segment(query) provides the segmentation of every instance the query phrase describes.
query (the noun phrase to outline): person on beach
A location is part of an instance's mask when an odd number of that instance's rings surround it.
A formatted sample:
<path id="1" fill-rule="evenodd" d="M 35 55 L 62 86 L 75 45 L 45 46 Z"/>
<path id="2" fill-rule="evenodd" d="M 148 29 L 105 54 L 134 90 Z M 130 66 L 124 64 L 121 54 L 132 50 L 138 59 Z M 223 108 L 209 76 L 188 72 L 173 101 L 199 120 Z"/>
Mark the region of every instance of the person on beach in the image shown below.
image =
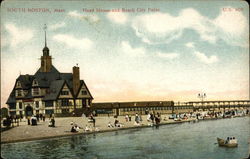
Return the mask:
<path id="1" fill-rule="evenodd" d="M 132 119 L 131 115 L 127 116 L 129 117 L 129 121 L 131 121 L 131 117 Z"/>
<path id="2" fill-rule="evenodd" d="M 22 121 L 23 117 L 23 115 L 21 113 L 19 120 L 20 118 L 20 123 Z"/>
<path id="3" fill-rule="evenodd" d="M 86 132 L 90 131 L 90 129 L 86 124 L 85 131 Z"/>
<path id="4" fill-rule="evenodd" d="M 136 113 L 135 117 L 135 121 L 134 125 L 139 125 L 140 121 L 140 118 L 138 114 Z"/>
<path id="5" fill-rule="evenodd" d="M 17 123 L 17 116 L 15 114 L 14 116 L 13 119 L 14 117 L 14 122 Z"/>
<path id="6" fill-rule="evenodd" d="M 71 132 L 78 132 L 77 127 L 73 126 L 72 125 Z"/>
<path id="7" fill-rule="evenodd" d="M 14 118 L 12 114 L 10 117 L 11 122 L 11 126 L 14 127 Z"/>
<path id="8" fill-rule="evenodd" d="M 116 119 L 114 124 L 116 128 L 117 127 L 122 127 L 123 125 L 119 122 L 120 121 Z"/>
<path id="9" fill-rule="evenodd" d="M 39 115 L 40 121 L 43 121 L 43 114 L 40 113 Z"/>
<path id="10" fill-rule="evenodd" d="M 108 124 L 109 129 L 110 128 L 113 128 L 114 127 L 111 123 L 110 121 Z"/>
<path id="11" fill-rule="evenodd" d="M 157 126 L 160 122 L 160 118 L 157 116 L 155 116 L 155 122 Z"/>
<path id="12" fill-rule="evenodd" d="M 44 114 L 42 115 L 43 121 L 44 123 L 45 121 L 45 115 Z"/>
<path id="13" fill-rule="evenodd" d="M 31 118 L 31 124 L 32 126 L 37 125 L 37 120 L 36 116 L 33 115 Z"/>
<path id="14" fill-rule="evenodd" d="M 39 114 L 36 114 L 35 116 L 37 120 L 38 123 L 39 121 Z"/>
<path id="15" fill-rule="evenodd" d="M 126 114 L 125 119 L 126 122 L 128 122 L 129 118 L 128 114 Z"/>
<path id="16" fill-rule="evenodd" d="M 80 129 L 83 129 L 76 124 L 72 122 L 71 121 L 72 129 L 71 127 L 71 132 L 79 132 Z"/>
<path id="17" fill-rule="evenodd" d="M 96 121 L 93 115 L 94 114 L 91 114 L 91 118 L 90 116 L 92 123 L 93 121 L 93 127 L 95 127 L 95 123 Z"/>
<path id="18" fill-rule="evenodd" d="M 49 127 L 55 127 L 55 121 L 54 117 L 52 117 L 49 123 Z"/>
<path id="19" fill-rule="evenodd" d="M 150 113 L 150 118 L 153 125 L 154 123 L 154 118 L 155 118 L 153 113 Z"/>
<path id="20" fill-rule="evenodd" d="M 149 112 L 147 115 L 147 121 L 150 122 L 151 118 L 151 114 Z"/>
<path id="21" fill-rule="evenodd" d="M 114 126 L 117 127 L 119 122 L 117 119 L 116 119 L 114 123 Z"/>
<path id="22" fill-rule="evenodd" d="M 29 126 L 30 124 L 30 117 L 28 115 L 27 120 Z"/>
<path id="23" fill-rule="evenodd" d="M 139 116 L 139 121 L 142 122 L 143 121 L 142 118 L 141 112 Z"/>

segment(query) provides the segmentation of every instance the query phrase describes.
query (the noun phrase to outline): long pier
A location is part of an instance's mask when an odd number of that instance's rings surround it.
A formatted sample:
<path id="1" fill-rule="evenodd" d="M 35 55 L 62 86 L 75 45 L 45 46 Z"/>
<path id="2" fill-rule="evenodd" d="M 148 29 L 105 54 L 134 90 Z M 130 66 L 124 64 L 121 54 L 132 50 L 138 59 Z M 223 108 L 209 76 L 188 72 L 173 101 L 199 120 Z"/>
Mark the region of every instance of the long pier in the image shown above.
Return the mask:
<path id="1" fill-rule="evenodd" d="M 144 114 L 148 111 L 153 111 L 158 112 L 163 114 L 178 113 L 183 113 L 202 110 L 203 111 L 224 111 L 228 109 L 250 109 L 250 100 L 232 100 L 228 101 L 196 101 L 184 102 L 162 101 L 147 101 L 121 102 L 117 102 L 97 103 L 93 103 L 92 109 L 95 110 L 99 114 L 103 114 L 118 115 L 116 116 L 129 114 L 132 115 L 138 113 L 143 115 Z"/>
<path id="2" fill-rule="evenodd" d="M 229 109 L 234 108 L 232 109 L 241 108 L 250 108 L 250 100 L 234 100 L 230 101 L 228 100 L 226 101 L 193 101 L 185 103 L 188 105 L 192 105 L 194 110 L 201 110 L 199 109 L 206 110 L 223 109 Z"/>

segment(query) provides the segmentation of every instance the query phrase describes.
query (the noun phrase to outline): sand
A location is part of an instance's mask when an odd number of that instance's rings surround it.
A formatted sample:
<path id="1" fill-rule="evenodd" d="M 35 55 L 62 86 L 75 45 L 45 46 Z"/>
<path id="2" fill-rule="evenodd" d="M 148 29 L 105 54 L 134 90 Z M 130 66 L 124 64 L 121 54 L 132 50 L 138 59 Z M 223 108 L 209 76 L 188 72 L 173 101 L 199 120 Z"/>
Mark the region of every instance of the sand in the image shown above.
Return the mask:
<path id="1" fill-rule="evenodd" d="M 88 118 L 84 117 L 67 117 L 55 118 L 55 127 L 48 127 L 49 123 L 49 119 L 46 119 L 44 123 L 43 121 L 38 122 L 38 126 L 32 126 L 27 124 L 27 120 L 23 119 L 19 124 L 19 126 L 15 126 L 15 127 L 8 130 L 2 132 L 1 135 L 1 143 L 5 143 L 25 141 L 41 139 L 56 137 L 62 136 L 73 135 L 88 133 L 104 132 L 109 131 L 113 131 L 117 130 L 124 129 L 139 127 L 148 127 L 150 123 L 146 120 L 146 115 L 142 116 L 142 121 L 139 125 L 135 125 L 135 117 L 133 116 L 131 121 L 126 122 L 125 118 L 124 116 L 120 116 L 117 118 L 121 124 L 125 126 L 119 128 L 115 127 L 113 128 L 109 128 L 108 125 L 109 121 L 113 126 L 114 124 L 115 119 L 112 115 L 112 117 L 95 117 L 96 121 L 96 128 L 94 132 L 94 130 L 86 132 L 84 131 L 86 126 L 86 125 L 91 129 L 93 129 L 93 123 L 88 122 Z M 161 124 L 169 124 L 186 122 L 194 120 L 196 120 L 192 118 L 187 120 L 179 121 L 175 121 L 170 119 L 169 120 L 167 115 L 162 115 L 161 117 L 162 119 Z M 71 128 L 72 127 L 71 122 L 73 122 L 84 129 L 79 129 L 79 132 L 75 133 L 70 132 Z M 163 120 L 165 118 L 168 120 Z"/>

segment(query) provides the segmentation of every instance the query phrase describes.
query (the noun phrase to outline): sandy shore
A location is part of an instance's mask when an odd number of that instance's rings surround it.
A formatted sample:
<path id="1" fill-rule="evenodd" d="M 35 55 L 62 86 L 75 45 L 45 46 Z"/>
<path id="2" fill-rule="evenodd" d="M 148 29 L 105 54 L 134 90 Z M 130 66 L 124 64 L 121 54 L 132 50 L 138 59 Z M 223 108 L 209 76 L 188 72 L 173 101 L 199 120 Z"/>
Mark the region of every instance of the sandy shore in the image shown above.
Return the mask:
<path id="1" fill-rule="evenodd" d="M 56 137 L 71 135 L 85 134 L 90 133 L 94 133 L 94 132 L 94 131 L 89 132 L 85 132 L 84 130 L 87 124 L 89 128 L 90 127 L 93 127 L 93 124 L 88 122 L 88 118 L 78 117 L 66 117 L 62 118 L 55 118 L 56 122 L 56 124 L 55 122 L 56 127 L 48 127 L 49 121 L 47 118 L 45 122 L 42 121 L 38 122 L 38 126 L 34 126 L 28 125 L 26 120 L 25 119 L 20 122 L 19 125 L 12 128 L 1 133 L 1 143 L 5 143 L 25 141 L 41 139 Z M 133 116 L 131 121 L 126 122 L 124 116 L 119 116 L 118 119 L 124 126 L 120 128 L 110 128 L 107 126 L 110 121 L 113 125 L 116 118 L 112 117 L 96 117 L 96 126 L 97 130 L 95 132 L 102 132 L 124 129 L 139 127 L 147 127 L 149 126 L 145 116 L 142 116 L 143 121 L 142 121 L 140 126 L 134 125 L 134 120 L 135 118 Z M 167 115 L 161 115 L 162 119 L 167 118 L 168 120 L 162 120 L 160 124 L 169 124 L 180 123 L 180 121 L 174 121 L 169 119 Z M 75 133 L 70 132 L 72 126 L 69 124 L 72 122 L 76 123 L 79 126 L 83 128 L 79 132 Z M 182 122 L 186 122 L 191 121 L 196 119 L 190 119 L 181 121 Z"/>

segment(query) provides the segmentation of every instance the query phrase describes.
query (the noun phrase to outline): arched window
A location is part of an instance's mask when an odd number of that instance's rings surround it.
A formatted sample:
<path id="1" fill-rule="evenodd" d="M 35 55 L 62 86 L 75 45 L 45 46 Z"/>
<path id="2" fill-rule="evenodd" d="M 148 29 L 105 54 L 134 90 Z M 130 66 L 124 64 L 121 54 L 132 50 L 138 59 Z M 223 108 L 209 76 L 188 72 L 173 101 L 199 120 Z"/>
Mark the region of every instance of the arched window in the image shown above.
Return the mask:
<path id="1" fill-rule="evenodd" d="M 23 107 L 21 102 L 19 102 L 19 109 L 22 109 Z"/>
<path id="2" fill-rule="evenodd" d="M 39 108 L 39 101 L 35 101 L 36 108 Z"/>

